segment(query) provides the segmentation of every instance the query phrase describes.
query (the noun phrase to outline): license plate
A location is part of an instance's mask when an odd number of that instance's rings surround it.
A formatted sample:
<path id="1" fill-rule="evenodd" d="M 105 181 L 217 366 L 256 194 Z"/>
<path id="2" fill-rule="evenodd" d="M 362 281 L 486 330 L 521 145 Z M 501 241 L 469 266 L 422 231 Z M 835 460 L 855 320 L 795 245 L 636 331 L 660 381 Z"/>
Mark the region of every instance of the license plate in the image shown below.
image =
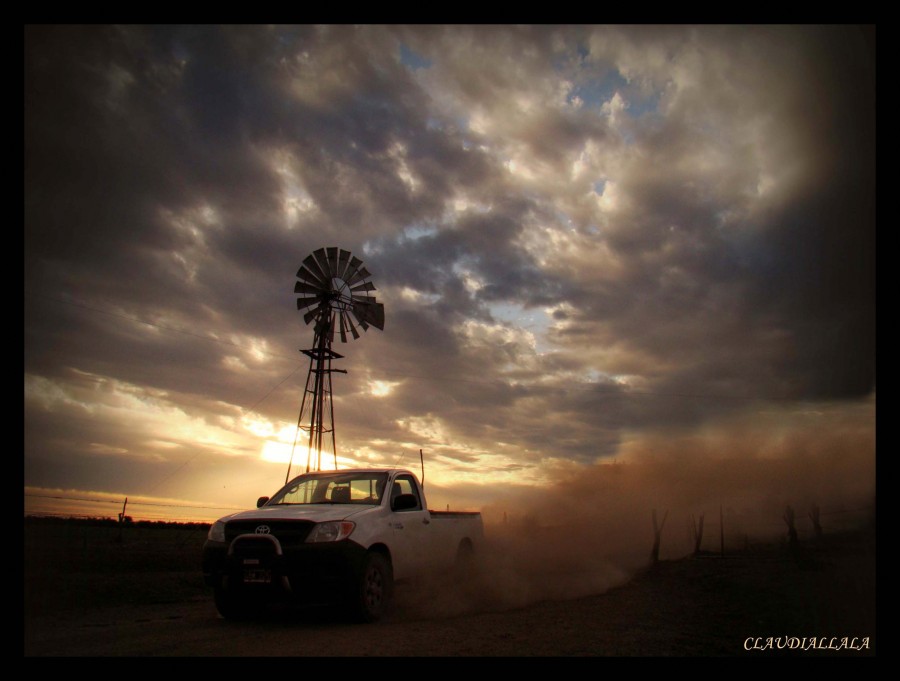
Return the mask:
<path id="1" fill-rule="evenodd" d="M 244 583 L 265 584 L 270 584 L 272 580 L 271 569 L 252 568 L 254 569 L 245 569 L 243 579 Z"/>

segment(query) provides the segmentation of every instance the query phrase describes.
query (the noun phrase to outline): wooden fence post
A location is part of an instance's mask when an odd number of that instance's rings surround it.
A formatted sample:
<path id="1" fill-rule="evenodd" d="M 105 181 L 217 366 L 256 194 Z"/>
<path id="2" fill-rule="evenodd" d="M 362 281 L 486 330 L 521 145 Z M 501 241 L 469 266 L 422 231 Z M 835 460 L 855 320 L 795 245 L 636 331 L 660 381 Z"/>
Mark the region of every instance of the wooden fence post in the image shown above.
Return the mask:
<path id="1" fill-rule="evenodd" d="M 820 522 L 820 509 L 817 504 L 813 504 L 809 512 L 809 516 L 813 524 L 815 537 L 818 540 L 822 538 L 823 534 L 822 528 Z"/>
<path id="2" fill-rule="evenodd" d="M 725 554 L 724 531 L 724 520 L 723 507 L 720 503 L 720 554 L 723 558 Z"/>
<path id="3" fill-rule="evenodd" d="M 125 520 L 125 512 L 127 505 L 127 496 L 124 501 L 122 511 L 119 515 L 119 522 L 118 535 L 116 541 L 120 543 L 122 542 L 122 535 L 123 527 Z"/>
<path id="4" fill-rule="evenodd" d="M 798 549 L 798 537 L 795 525 L 795 513 L 789 504 L 784 511 L 783 518 L 788 527 L 789 545 L 792 550 Z"/>
<path id="5" fill-rule="evenodd" d="M 705 514 L 701 513 L 699 517 L 699 523 L 692 513 L 690 517 L 692 533 L 694 542 L 694 550 L 693 555 L 695 556 L 699 555 L 702 541 Z"/>

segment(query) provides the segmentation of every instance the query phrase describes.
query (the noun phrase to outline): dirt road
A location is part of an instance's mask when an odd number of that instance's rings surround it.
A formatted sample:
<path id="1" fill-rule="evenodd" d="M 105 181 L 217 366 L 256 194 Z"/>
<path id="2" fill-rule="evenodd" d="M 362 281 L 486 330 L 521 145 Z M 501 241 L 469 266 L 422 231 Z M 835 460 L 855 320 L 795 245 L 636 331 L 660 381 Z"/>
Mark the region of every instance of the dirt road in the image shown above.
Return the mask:
<path id="1" fill-rule="evenodd" d="M 688 559 L 664 563 L 598 595 L 541 601 L 515 608 L 473 581 L 467 593 L 443 593 L 439 584 L 398 587 L 396 607 L 386 621 L 373 625 L 348 624 L 324 610 L 272 613 L 256 621 L 236 623 L 219 618 L 208 594 L 198 594 L 179 602 L 71 610 L 25 618 L 25 656 L 258 656 L 444 656 L 702 656 L 819 655 L 866 656 L 875 654 L 875 534 L 808 555 L 800 562 L 782 552 L 727 558 Z M 805 639 L 801 649 L 745 650 L 748 638 L 793 637 Z M 860 649 L 809 650 L 809 637 L 842 640 L 855 638 Z"/>

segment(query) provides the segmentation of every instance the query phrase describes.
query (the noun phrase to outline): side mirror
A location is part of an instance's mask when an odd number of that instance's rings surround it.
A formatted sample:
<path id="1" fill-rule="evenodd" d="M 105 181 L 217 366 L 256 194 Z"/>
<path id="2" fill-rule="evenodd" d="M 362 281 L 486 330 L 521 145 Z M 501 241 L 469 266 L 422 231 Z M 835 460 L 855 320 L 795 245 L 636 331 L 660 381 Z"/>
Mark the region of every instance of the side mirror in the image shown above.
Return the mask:
<path id="1" fill-rule="evenodd" d="M 401 511 L 415 509 L 419 506 L 418 498 L 412 494 L 400 494 L 392 500 L 392 511 Z"/>
<path id="2" fill-rule="evenodd" d="M 257 501 L 257 508 L 263 507 L 262 506 L 266 503 L 267 503 L 270 497 L 266 496 L 262 496 L 264 497 L 260 497 Z"/>

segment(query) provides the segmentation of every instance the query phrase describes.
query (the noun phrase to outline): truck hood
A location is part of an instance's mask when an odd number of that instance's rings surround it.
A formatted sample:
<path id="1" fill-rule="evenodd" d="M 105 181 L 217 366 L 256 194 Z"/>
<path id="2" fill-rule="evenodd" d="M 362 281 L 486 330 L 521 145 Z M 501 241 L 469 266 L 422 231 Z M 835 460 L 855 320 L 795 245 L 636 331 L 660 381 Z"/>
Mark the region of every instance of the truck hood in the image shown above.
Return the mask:
<path id="1" fill-rule="evenodd" d="M 307 520 L 315 522 L 323 522 L 344 520 L 363 512 L 373 510 L 378 506 L 353 506 L 345 504 L 304 504 L 302 505 L 283 505 L 265 506 L 255 509 L 237 513 L 219 519 L 225 522 L 236 520 Z"/>

